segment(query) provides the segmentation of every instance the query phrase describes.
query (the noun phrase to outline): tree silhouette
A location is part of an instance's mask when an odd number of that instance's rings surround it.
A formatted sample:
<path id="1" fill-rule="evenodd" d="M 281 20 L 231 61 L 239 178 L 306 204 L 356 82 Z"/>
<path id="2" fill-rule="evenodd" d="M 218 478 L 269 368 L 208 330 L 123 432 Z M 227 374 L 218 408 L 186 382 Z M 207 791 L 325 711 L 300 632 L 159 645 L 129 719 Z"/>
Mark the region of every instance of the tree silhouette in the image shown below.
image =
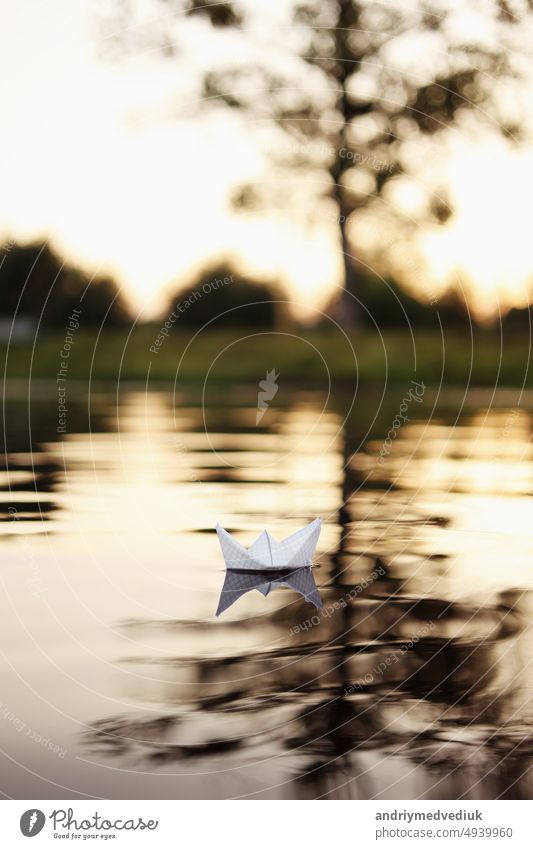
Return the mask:
<path id="1" fill-rule="evenodd" d="M 463 122 L 467 112 L 513 139 L 519 132 L 519 110 L 513 109 L 507 83 L 525 76 L 523 59 L 528 47 L 520 26 L 531 13 L 531 0 L 472 2 L 468 10 L 444 0 L 414 0 L 408 3 L 361 0 L 287 0 L 285 17 L 271 18 L 248 0 L 205 4 L 202 0 L 152 0 L 147 4 L 132 0 L 118 0 L 110 31 L 135 50 L 141 45 L 157 49 L 176 64 L 184 54 L 189 32 L 199 33 L 200 20 L 206 46 L 198 60 L 197 98 L 203 110 L 225 107 L 245 114 L 255 135 L 262 131 L 271 155 L 272 177 L 266 188 L 243 186 L 234 200 L 238 207 L 294 205 L 294 186 L 310 195 L 307 214 L 321 216 L 333 200 L 337 211 L 329 223 L 335 220 L 343 259 L 344 281 L 341 316 L 346 326 L 355 323 L 358 272 L 351 260 L 350 225 L 359 209 L 378 204 L 384 188 L 393 177 L 415 175 L 428 138 L 435 139 Z M 437 194 L 429 192 L 422 215 L 425 222 L 444 223 L 451 213 L 444 189 Z M 403 230 L 421 224 L 395 214 L 395 223 Z M 353 172 L 359 173 L 359 182 L 354 191 Z M 462 16 L 466 10 L 471 20 L 467 27 Z M 224 58 L 217 48 L 226 46 Z"/>
<path id="2" fill-rule="evenodd" d="M 277 318 L 281 313 L 279 301 L 281 296 L 275 289 L 265 284 L 252 283 L 226 265 L 216 265 L 199 274 L 195 281 L 186 289 L 181 289 L 170 298 L 162 317 L 174 316 L 178 326 L 200 327 L 211 321 L 213 330 L 224 326 L 247 326 L 272 329 L 276 324 Z"/>
<path id="3" fill-rule="evenodd" d="M 117 325 L 125 322 L 130 314 L 114 280 L 107 276 L 93 276 L 63 261 L 48 245 L 32 244 L 9 246 L 0 262 L 0 315 L 13 319 L 19 316 L 32 317 L 41 321 L 42 326 L 63 326 L 74 308 L 81 309 L 82 320 L 85 326 L 99 324 L 105 320 L 106 325 Z"/>

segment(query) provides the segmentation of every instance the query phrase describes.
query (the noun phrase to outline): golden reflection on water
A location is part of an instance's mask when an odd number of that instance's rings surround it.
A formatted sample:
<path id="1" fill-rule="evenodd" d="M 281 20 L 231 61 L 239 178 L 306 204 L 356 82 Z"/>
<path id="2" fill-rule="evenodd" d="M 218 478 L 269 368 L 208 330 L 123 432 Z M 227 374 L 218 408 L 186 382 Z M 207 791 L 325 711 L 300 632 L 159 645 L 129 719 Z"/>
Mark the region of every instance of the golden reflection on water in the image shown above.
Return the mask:
<path id="1" fill-rule="evenodd" d="M 10 795 L 28 798 L 58 794 L 113 797 L 367 797 L 386 798 L 531 797 L 532 718 L 531 681 L 531 415 L 525 410 L 476 407 L 458 416 L 451 402 L 430 417 L 425 407 L 412 411 L 382 463 L 378 458 L 394 412 L 383 411 L 367 437 L 366 430 L 375 413 L 359 404 L 346 422 L 342 403 L 323 412 L 321 398 L 295 390 L 288 405 L 273 408 L 256 429 L 254 408 L 240 405 L 236 396 L 204 411 L 195 396 L 125 391 L 119 403 L 105 393 L 92 397 L 89 420 L 85 398 L 72 406 L 68 434 L 58 442 L 54 424 L 35 403 L 30 438 L 22 405 L 8 403 L 11 421 L 2 471 L 1 530 L 4 613 L 0 626 L 4 688 L 0 744 L 10 764 Z M 219 621 L 213 616 L 223 578 L 223 565 L 213 530 L 218 521 L 248 545 L 263 527 L 283 538 L 317 515 L 324 520 L 315 573 L 325 606 L 319 614 L 289 590 L 243 596 Z M 18 732 L 11 714 L 67 752 L 62 758 Z"/>

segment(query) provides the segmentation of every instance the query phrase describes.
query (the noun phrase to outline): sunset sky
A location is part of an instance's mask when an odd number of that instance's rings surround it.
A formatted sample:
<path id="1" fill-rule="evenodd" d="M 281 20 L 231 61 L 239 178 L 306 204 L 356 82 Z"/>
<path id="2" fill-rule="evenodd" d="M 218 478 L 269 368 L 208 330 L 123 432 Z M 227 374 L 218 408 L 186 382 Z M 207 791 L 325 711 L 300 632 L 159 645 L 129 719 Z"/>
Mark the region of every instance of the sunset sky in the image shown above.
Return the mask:
<path id="1" fill-rule="evenodd" d="M 159 306 L 164 288 L 188 278 L 207 258 L 229 254 L 239 258 L 245 270 L 284 280 L 292 296 L 320 306 L 340 280 L 334 221 L 307 230 L 297 215 L 270 210 L 249 218 L 234 216 L 229 210 L 229 192 L 243 182 L 266 179 L 264 156 L 253 142 L 244 118 L 233 119 L 222 114 L 202 117 L 187 112 L 188 80 L 155 52 L 141 50 L 137 56 L 114 58 L 106 48 L 95 12 L 105 12 L 106 2 L 87 3 L 83 0 L 26 0 L 16 3 L 0 0 L 0 72 L 3 84 L 0 117 L 0 236 L 22 241 L 48 238 L 73 261 L 112 271 L 138 307 L 148 315 Z M 472 282 L 478 311 L 492 310 L 497 302 L 525 303 L 533 275 L 530 204 L 533 187 L 533 145 L 514 150 L 494 133 L 483 139 L 460 130 L 439 157 L 438 168 L 445 175 L 456 214 L 443 228 L 419 232 L 417 248 L 428 264 L 423 275 L 428 287 L 439 287 L 458 269 Z M 182 117 L 169 114 L 169 101 L 183 106 Z"/>

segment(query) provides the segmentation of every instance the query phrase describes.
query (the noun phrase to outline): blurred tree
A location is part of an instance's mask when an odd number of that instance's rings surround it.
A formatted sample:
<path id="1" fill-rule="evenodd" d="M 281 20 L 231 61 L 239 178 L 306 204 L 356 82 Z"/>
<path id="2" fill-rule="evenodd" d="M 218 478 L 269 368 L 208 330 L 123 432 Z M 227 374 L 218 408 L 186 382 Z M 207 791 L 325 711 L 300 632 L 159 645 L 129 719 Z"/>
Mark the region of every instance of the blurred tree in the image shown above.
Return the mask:
<path id="1" fill-rule="evenodd" d="M 179 325 L 200 327 L 212 320 L 214 329 L 224 326 L 246 326 L 271 329 L 276 326 L 281 313 L 279 301 L 282 296 L 274 288 L 262 283 L 252 282 L 242 277 L 228 266 L 220 264 L 202 272 L 187 290 L 180 289 L 170 300 L 163 314 L 166 318 L 174 312 Z"/>
<path id="2" fill-rule="evenodd" d="M 128 321 L 129 312 L 115 282 L 108 276 L 91 277 L 85 272 L 62 261 L 49 246 L 40 244 L 20 245 L 15 244 L 5 251 L 0 264 L 0 315 L 11 319 L 16 316 L 31 317 L 41 321 L 43 327 L 63 325 L 74 308 L 82 309 L 82 320 L 85 325 L 100 324 L 103 320 L 108 325 L 117 325 Z"/>
<path id="3" fill-rule="evenodd" d="M 431 306 L 408 292 L 398 281 L 391 277 L 385 279 L 357 269 L 357 264 L 355 264 L 355 272 L 357 276 L 357 296 L 360 307 L 360 325 L 373 329 L 377 325 L 380 330 L 390 328 L 426 327 L 430 329 L 438 329 L 440 324 L 443 328 L 464 327 L 470 320 L 469 308 L 464 296 L 452 289 L 443 295 Z"/>
<path id="4" fill-rule="evenodd" d="M 356 321 L 357 272 L 351 260 L 350 226 L 358 209 L 377 204 L 391 178 L 416 173 L 422 156 L 427 155 L 427 137 L 442 137 L 450 128 L 460 126 L 468 113 L 510 138 L 516 138 L 521 124 L 520 97 L 510 97 L 509 80 L 527 77 L 524 62 L 528 49 L 527 30 L 517 25 L 530 18 L 532 0 L 473 0 L 467 5 L 443 0 L 291 0 L 272 9 L 248 0 L 214 3 L 196 0 L 117 0 L 110 30 L 135 50 L 148 45 L 176 63 L 202 35 L 203 53 L 194 57 L 198 72 L 197 100 L 203 110 L 225 106 L 248 116 L 252 132 L 262 132 L 270 152 L 274 178 L 257 187 L 243 187 L 235 201 L 242 207 L 297 205 L 302 208 L 302 192 L 315 191 L 315 201 L 303 206 L 323 219 L 328 198 L 336 204 L 336 214 L 327 218 L 336 223 L 344 267 L 342 318 L 347 326 Z M 429 188 L 417 216 L 403 219 L 405 231 L 424 222 L 444 223 L 451 214 L 444 187 Z M 298 172 L 306 174 L 306 181 L 298 181 Z"/>

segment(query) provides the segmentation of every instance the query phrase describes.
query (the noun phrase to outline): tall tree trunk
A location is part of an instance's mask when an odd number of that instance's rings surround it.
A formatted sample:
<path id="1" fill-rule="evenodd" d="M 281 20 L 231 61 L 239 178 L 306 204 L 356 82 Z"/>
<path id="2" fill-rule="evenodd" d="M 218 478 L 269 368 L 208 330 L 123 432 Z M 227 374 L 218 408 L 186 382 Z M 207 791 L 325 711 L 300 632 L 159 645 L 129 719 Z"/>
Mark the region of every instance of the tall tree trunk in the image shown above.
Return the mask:
<path id="1" fill-rule="evenodd" d="M 352 330 L 358 326 L 359 320 L 359 304 L 355 297 L 355 275 L 353 263 L 351 256 L 351 246 L 348 239 L 346 229 L 349 211 L 345 206 L 342 196 L 342 187 L 337 183 L 335 189 L 336 199 L 339 211 L 339 221 L 340 245 L 342 253 L 343 283 L 343 288 L 340 299 L 340 316 L 342 326 L 347 330 Z"/>
<path id="2" fill-rule="evenodd" d="M 342 178 L 345 171 L 353 166 L 347 156 L 340 153 L 349 147 L 346 133 L 350 117 L 350 105 L 346 89 L 347 80 L 353 72 L 353 55 L 348 44 L 350 32 L 355 22 L 354 18 L 357 14 L 352 0 L 337 0 L 338 13 L 334 36 L 336 43 L 336 54 L 337 58 L 336 75 L 340 90 L 337 107 L 342 117 L 342 124 L 339 133 L 335 160 L 331 169 L 331 175 L 334 182 L 334 197 L 338 207 L 340 245 L 342 253 L 343 278 L 343 289 L 339 303 L 340 309 L 340 323 L 348 330 L 353 330 L 358 324 L 359 312 L 358 303 L 354 297 L 355 274 L 351 255 L 351 248 L 347 236 L 347 220 L 351 211 L 346 202 L 342 185 Z"/>
<path id="3" fill-rule="evenodd" d="M 339 155 L 337 161 L 331 171 L 331 175 L 335 183 L 333 191 L 333 195 L 337 204 L 340 248 L 342 252 L 343 288 L 339 301 L 340 311 L 340 323 L 345 329 L 350 330 L 358 326 L 359 322 L 359 305 L 355 295 L 355 281 L 356 275 L 351 253 L 352 249 L 347 234 L 347 222 L 351 211 L 345 201 L 343 188 L 341 184 L 342 175 L 347 168 Z"/>

